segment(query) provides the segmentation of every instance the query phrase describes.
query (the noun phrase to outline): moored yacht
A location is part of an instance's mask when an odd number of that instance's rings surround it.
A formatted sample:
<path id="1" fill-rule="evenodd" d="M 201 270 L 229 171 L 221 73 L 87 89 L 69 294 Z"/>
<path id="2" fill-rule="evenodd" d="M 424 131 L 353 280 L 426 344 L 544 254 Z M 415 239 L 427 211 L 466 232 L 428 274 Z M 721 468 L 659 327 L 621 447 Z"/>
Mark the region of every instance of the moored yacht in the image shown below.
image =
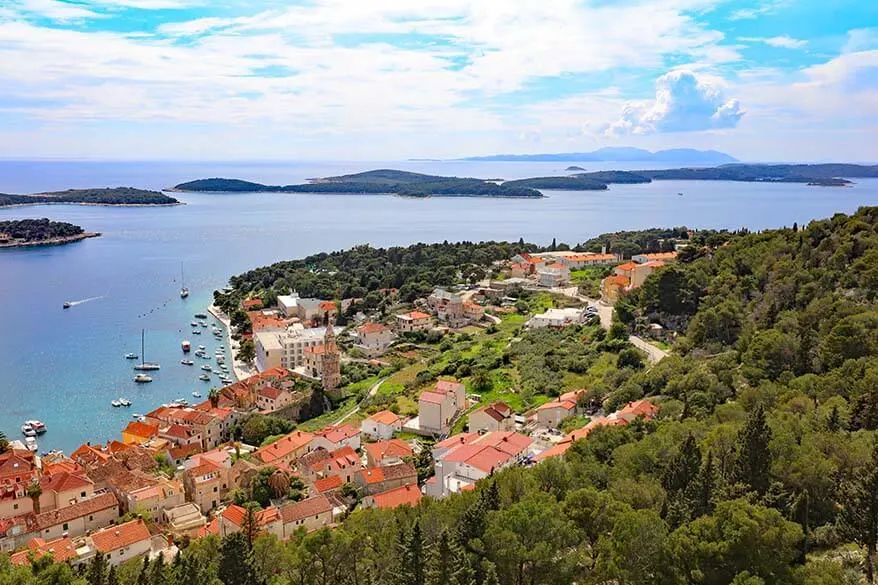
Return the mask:
<path id="1" fill-rule="evenodd" d="M 184 359 L 180 361 L 182 365 L 190 366 L 194 365 L 194 361 L 188 359 Z"/>
<path id="2" fill-rule="evenodd" d="M 181 347 L 183 352 L 186 353 L 190 352 L 191 348 L 191 344 L 189 340 L 184 339 L 181 343 Z"/>
<path id="3" fill-rule="evenodd" d="M 47 430 L 47 426 L 42 422 L 38 420 L 29 420 L 24 423 L 29 426 L 34 430 L 36 434 L 40 435 L 45 433 Z"/>
<path id="4" fill-rule="evenodd" d="M 134 378 L 134 382 L 139 383 L 148 383 L 153 381 L 153 380 L 149 375 L 145 374 L 137 374 Z"/>
<path id="5" fill-rule="evenodd" d="M 210 381 L 210 377 L 207 374 L 203 374 L 199 376 L 199 380 L 206 381 Z"/>
<path id="6" fill-rule="evenodd" d="M 121 406 L 125 407 L 129 407 L 133 404 L 132 403 L 131 401 L 125 398 L 120 397 L 119 400 Z"/>
<path id="7" fill-rule="evenodd" d="M 125 359 L 133 360 L 138 359 L 139 356 L 136 354 L 132 352 L 130 352 L 124 355 Z"/>
<path id="8" fill-rule="evenodd" d="M 145 362 L 145 335 L 144 330 L 142 330 L 141 341 L 142 348 L 141 349 L 141 355 L 143 358 L 140 364 L 134 366 L 134 369 L 138 371 L 151 371 L 160 369 L 160 365 L 156 363 Z"/>
<path id="9" fill-rule="evenodd" d="M 197 398 L 201 398 L 202 396 L 201 392 L 193 391 L 192 394 L 193 397 Z"/>
<path id="10" fill-rule="evenodd" d="M 118 400 L 113 400 L 112 399 L 111 404 L 113 407 L 120 407 L 121 405 L 120 401 Z"/>

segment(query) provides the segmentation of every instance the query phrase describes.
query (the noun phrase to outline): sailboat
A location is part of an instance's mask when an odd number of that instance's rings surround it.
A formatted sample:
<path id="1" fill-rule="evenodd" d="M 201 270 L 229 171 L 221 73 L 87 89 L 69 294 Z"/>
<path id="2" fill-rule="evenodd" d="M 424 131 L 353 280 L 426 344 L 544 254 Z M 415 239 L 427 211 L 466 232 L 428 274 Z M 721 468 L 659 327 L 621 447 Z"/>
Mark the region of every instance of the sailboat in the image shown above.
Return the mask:
<path id="1" fill-rule="evenodd" d="M 183 266 L 181 262 L 181 286 L 180 293 L 179 293 L 181 298 L 185 298 L 189 296 L 189 290 L 185 285 L 184 283 Z"/>
<path id="2" fill-rule="evenodd" d="M 150 363 L 145 361 L 145 351 L 144 334 L 144 330 L 142 330 L 141 337 L 141 352 L 142 360 L 140 364 L 134 366 L 134 370 L 143 371 L 158 370 L 160 369 L 160 365 L 156 363 Z"/>

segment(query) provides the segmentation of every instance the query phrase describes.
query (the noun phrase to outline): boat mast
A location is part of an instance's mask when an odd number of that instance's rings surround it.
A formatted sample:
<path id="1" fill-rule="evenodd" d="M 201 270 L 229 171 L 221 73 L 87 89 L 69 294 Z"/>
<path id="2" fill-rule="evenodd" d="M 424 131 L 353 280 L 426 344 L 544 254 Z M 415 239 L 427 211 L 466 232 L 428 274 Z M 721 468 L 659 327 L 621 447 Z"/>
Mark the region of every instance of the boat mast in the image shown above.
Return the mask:
<path id="1" fill-rule="evenodd" d="M 142 329 L 141 336 L 141 345 L 142 347 L 141 352 L 141 366 L 145 365 L 144 336 L 144 329 Z"/>

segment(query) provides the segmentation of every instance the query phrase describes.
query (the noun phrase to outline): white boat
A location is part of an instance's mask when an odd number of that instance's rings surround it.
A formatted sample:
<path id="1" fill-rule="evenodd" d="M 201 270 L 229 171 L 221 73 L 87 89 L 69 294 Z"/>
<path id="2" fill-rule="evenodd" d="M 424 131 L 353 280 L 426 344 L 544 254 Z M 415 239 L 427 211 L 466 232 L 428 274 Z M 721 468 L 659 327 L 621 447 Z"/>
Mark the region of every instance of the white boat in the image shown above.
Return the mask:
<path id="1" fill-rule="evenodd" d="M 127 359 L 133 360 L 138 359 L 139 356 L 137 354 L 133 353 L 128 353 L 123 356 Z"/>
<path id="2" fill-rule="evenodd" d="M 191 348 L 191 344 L 189 340 L 184 339 L 181 343 L 181 348 L 184 353 L 186 353 L 190 352 Z"/>
<path id="3" fill-rule="evenodd" d="M 21 432 L 26 436 L 34 436 L 37 434 L 36 433 L 30 424 L 26 423 L 24 424 L 23 424 L 21 428 Z"/>
<path id="4" fill-rule="evenodd" d="M 186 359 L 181 360 L 181 362 L 182 365 L 190 366 L 194 365 L 194 361 Z"/>
<path id="5" fill-rule="evenodd" d="M 181 282 L 180 297 L 186 299 L 189 295 L 189 289 L 186 287 L 184 281 L 183 266 L 181 262 Z"/>
<path id="6" fill-rule="evenodd" d="M 210 381 L 210 377 L 206 374 L 201 374 L 203 375 L 199 376 L 199 379 L 203 381 Z"/>
<path id="7" fill-rule="evenodd" d="M 190 326 L 194 328 L 198 326 L 198 322 L 193 321 L 193 322 L 190 323 Z"/>
<path id="8" fill-rule="evenodd" d="M 226 358 L 222 355 L 216 355 L 215 357 L 217 362 L 219 363 L 223 363 L 225 359 Z"/>
<path id="9" fill-rule="evenodd" d="M 211 371 L 211 366 L 207 364 L 205 364 L 201 366 L 201 369 L 205 371 Z"/>
<path id="10" fill-rule="evenodd" d="M 201 331 L 197 329 L 193 329 L 192 332 L 193 335 L 201 335 Z"/>
<path id="11" fill-rule="evenodd" d="M 135 419 L 138 419 L 143 416 L 142 414 L 138 413 L 134 413 L 130 416 Z"/>
<path id="12" fill-rule="evenodd" d="M 120 401 L 118 400 L 113 400 L 112 399 L 111 404 L 113 407 L 120 407 L 121 405 Z"/>
<path id="13" fill-rule="evenodd" d="M 149 375 L 145 374 L 138 374 L 134 377 L 134 381 L 137 383 L 148 383 L 153 381 L 153 380 Z"/>
<path id="14" fill-rule="evenodd" d="M 26 437 L 25 442 L 26 447 L 28 451 L 35 452 L 38 450 L 38 446 L 34 437 Z"/>
<path id="15" fill-rule="evenodd" d="M 142 347 L 141 350 L 142 362 L 133 368 L 138 371 L 152 371 L 160 369 L 160 365 L 156 363 L 145 362 L 145 334 L 142 328 L 141 343 Z"/>
<path id="16" fill-rule="evenodd" d="M 203 395 L 199 392 L 196 391 L 192 392 L 192 396 L 196 398 L 201 398 L 202 396 Z"/>
<path id="17" fill-rule="evenodd" d="M 199 345 L 198 348 L 199 351 L 204 351 L 206 350 L 206 346 L 202 345 Z"/>
<path id="18" fill-rule="evenodd" d="M 129 407 L 133 404 L 132 403 L 131 401 L 125 398 L 120 397 L 119 400 L 121 406 L 125 407 Z"/>
<path id="19" fill-rule="evenodd" d="M 24 423 L 29 426 L 39 435 L 44 434 L 47 430 L 47 426 L 42 422 L 38 420 L 29 420 Z"/>

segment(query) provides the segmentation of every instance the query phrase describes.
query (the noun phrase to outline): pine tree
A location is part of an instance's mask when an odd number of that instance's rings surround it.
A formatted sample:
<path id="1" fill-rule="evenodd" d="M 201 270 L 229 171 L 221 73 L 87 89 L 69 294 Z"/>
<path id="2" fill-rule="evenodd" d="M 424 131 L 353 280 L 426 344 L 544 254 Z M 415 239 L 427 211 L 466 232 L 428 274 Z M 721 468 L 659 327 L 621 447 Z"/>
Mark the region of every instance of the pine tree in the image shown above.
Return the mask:
<path id="1" fill-rule="evenodd" d="M 448 535 L 447 531 L 443 530 L 440 534 L 437 542 L 432 548 L 428 559 L 425 580 L 428 585 L 446 585 L 451 582 L 453 570 L 454 557 L 451 540 Z"/>
<path id="2" fill-rule="evenodd" d="M 108 567 L 108 562 L 105 556 L 102 552 L 98 551 L 90 563 L 87 575 L 87 580 L 90 585 L 105 585 Z"/>
<path id="3" fill-rule="evenodd" d="M 451 540 L 450 542 L 454 568 L 451 581 L 449 581 L 450 585 L 476 585 L 476 573 L 471 564 L 465 549 L 456 540 Z"/>
<path id="4" fill-rule="evenodd" d="M 686 490 L 699 471 L 701 464 L 701 452 L 694 437 L 690 434 L 682 444 L 677 454 L 673 459 L 664 474 L 662 480 L 662 485 L 669 494 L 674 496 Z"/>
<path id="5" fill-rule="evenodd" d="M 252 585 L 256 583 L 252 550 L 245 534 L 239 532 L 227 536 L 223 539 L 220 548 L 220 559 L 219 572 L 225 585 Z"/>
<path id="6" fill-rule="evenodd" d="M 771 438 L 771 431 L 767 425 L 763 406 L 758 404 L 746 422 L 738 437 L 738 455 L 736 467 L 736 480 L 745 485 L 760 496 L 764 496 L 768 490 L 770 479 L 771 454 L 769 450 L 769 445 Z"/>
<path id="7" fill-rule="evenodd" d="M 489 561 L 485 561 L 485 566 L 483 571 L 484 577 L 482 581 L 482 585 L 500 585 L 500 583 L 495 564 Z"/>
<path id="8" fill-rule="evenodd" d="M 137 581 L 137 585 L 149 585 L 149 572 L 150 564 L 148 556 L 144 556 L 142 565 L 141 570 L 138 576 Z"/>
<path id="9" fill-rule="evenodd" d="M 553 238 L 550 248 L 550 251 L 556 251 L 557 247 L 556 238 Z"/>
<path id="10" fill-rule="evenodd" d="M 165 563 L 163 555 L 159 554 L 150 568 L 150 576 L 149 581 L 150 585 L 166 585 Z"/>
<path id="11" fill-rule="evenodd" d="M 106 581 L 106 585 L 119 585 L 119 581 L 116 572 L 115 566 L 110 566 Z"/>
<path id="12" fill-rule="evenodd" d="M 873 447 L 871 464 L 864 467 L 849 481 L 842 485 L 842 496 L 839 500 L 843 506 L 839 517 L 841 526 L 847 536 L 862 546 L 866 549 L 866 569 L 867 579 L 870 584 L 874 584 L 874 572 L 873 567 L 876 550 L 878 543 L 878 441 Z"/>
<path id="13" fill-rule="evenodd" d="M 827 420 L 826 426 L 828 431 L 832 433 L 835 433 L 839 431 L 841 427 L 840 415 L 837 406 L 834 406 Z"/>
<path id="14" fill-rule="evenodd" d="M 407 558 L 410 576 L 409 585 L 425 585 L 425 546 L 419 522 L 416 519 L 408 539 L 407 548 Z"/>
<path id="15" fill-rule="evenodd" d="M 709 450 L 705 463 L 702 467 L 697 478 L 690 487 L 691 494 L 690 499 L 692 505 L 691 514 L 693 518 L 697 518 L 701 516 L 709 514 L 712 510 L 712 501 L 716 480 L 716 471 L 714 467 L 712 451 Z"/>
<path id="16" fill-rule="evenodd" d="M 496 479 L 490 482 L 488 487 L 484 492 L 484 498 L 485 508 L 490 511 L 499 510 L 501 505 L 499 487 Z"/>

